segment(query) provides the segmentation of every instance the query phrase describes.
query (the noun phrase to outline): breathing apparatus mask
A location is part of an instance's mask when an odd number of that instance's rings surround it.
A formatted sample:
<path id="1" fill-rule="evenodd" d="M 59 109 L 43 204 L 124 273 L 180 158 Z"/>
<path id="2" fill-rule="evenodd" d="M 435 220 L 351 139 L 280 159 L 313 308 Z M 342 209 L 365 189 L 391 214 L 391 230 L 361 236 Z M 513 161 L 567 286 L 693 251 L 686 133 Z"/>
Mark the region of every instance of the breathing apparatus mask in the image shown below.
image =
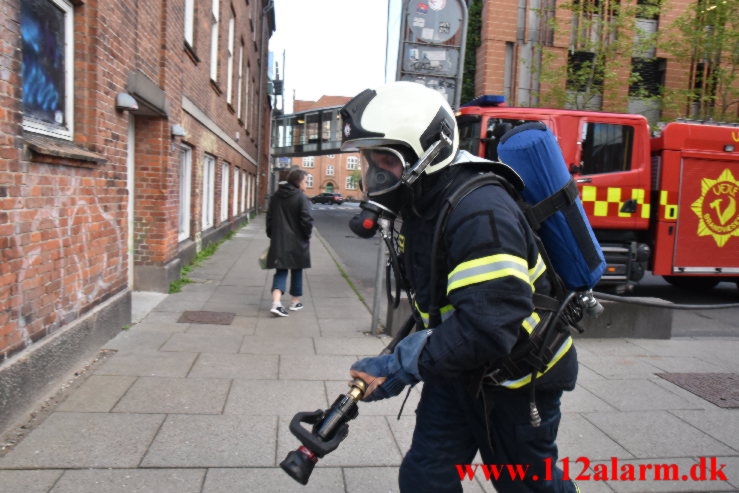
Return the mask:
<path id="1" fill-rule="evenodd" d="M 361 238 L 370 238 L 377 232 L 380 217 L 393 221 L 396 218 L 400 210 L 407 202 L 413 186 L 426 168 L 445 149 L 451 147 L 452 141 L 448 134 L 442 131 L 439 135 L 439 139 L 412 165 L 408 163 L 407 155 L 413 155 L 399 146 L 383 146 L 359 148 L 362 176 L 361 186 L 364 193 L 364 201 L 360 204 L 361 212 L 350 220 L 350 229 Z"/>

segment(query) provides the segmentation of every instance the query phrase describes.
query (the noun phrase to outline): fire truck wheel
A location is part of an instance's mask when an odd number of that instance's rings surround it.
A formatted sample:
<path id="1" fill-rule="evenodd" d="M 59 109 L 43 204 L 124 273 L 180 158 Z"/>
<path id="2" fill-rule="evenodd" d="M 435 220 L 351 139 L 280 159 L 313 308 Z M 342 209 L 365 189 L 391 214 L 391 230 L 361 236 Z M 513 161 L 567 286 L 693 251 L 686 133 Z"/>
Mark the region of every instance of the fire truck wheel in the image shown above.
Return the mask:
<path id="1" fill-rule="evenodd" d="M 716 286 L 719 282 L 717 279 L 709 277 L 685 276 L 662 276 L 667 282 L 676 287 L 681 289 L 697 291 L 708 290 Z"/>

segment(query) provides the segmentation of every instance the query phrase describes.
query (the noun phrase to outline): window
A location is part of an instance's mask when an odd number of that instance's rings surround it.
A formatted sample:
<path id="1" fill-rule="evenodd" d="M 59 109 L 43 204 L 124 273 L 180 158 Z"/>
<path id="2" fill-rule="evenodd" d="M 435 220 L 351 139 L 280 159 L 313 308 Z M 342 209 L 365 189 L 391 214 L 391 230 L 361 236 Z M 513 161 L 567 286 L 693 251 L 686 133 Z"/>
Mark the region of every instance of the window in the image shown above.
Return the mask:
<path id="1" fill-rule="evenodd" d="M 242 171 L 241 174 L 241 179 L 242 183 L 241 190 L 241 195 L 240 199 L 241 205 L 241 212 L 244 212 L 246 209 L 246 187 L 247 183 L 246 176 L 246 172 Z"/>
<path id="2" fill-rule="evenodd" d="M 239 172 L 238 168 L 235 168 L 234 173 L 234 179 L 232 207 L 232 214 L 235 218 L 239 214 L 238 208 L 239 186 Z"/>
<path id="3" fill-rule="evenodd" d="M 23 0 L 21 4 L 22 71 L 23 83 L 23 128 L 36 133 L 72 140 L 73 130 L 73 7 L 65 0 Z"/>
<path id="4" fill-rule="evenodd" d="M 247 62 L 246 68 L 244 84 L 244 93 L 245 107 L 244 114 L 245 112 L 244 119 L 244 127 L 248 129 L 249 114 L 250 116 L 249 109 L 249 105 L 250 101 L 249 99 L 250 83 L 249 85 L 250 79 L 250 67 Z"/>
<path id="5" fill-rule="evenodd" d="M 188 46 L 193 47 L 194 45 L 194 4 L 195 0 L 185 0 L 184 23 L 184 39 Z"/>
<path id="6" fill-rule="evenodd" d="M 234 52 L 234 41 L 235 19 L 235 13 L 231 11 L 228 28 L 227 53 L 227 78 L 226 99 L 228 104 L 232 104 L 233 98 L 232 89 L 233 91 L 233 74 Z"/>
<path id="7" fill-rule="evenodd" d="M 582 135 L 581 174 L 592 174 L 628 171 L 631 167 L 631 157 L 633 146 L 634 128 L 630 126 L 614 124 L 588 122 L 583 124 Z"/>
<path id="8" fill-rule="evenodd" d="M 211 41 L 210 64 L 210 77 L 213 81 L 217 81 L 218 69 L 218 50 L 219 38 L 218 40 L 219 32 L 219 0 L 212 0 L 211 19 Z"/>
<path id="9" fill-rule="evenodd" d="M 313 168 L 314 166 L 314 157 L 310 156 L 311 157 L 306 157 L 302 158 L 302 166 L 305 168 Z"/>
<path id="10" fill-rule="evenodd" d="M 348 176 L 347 178 L 346 176 L 346 181 L 345 188 L 349 190 L 355 190 L 357 187 L 357 182 L 356 177 L 352 176 Z"/>
<path id="11" fill-rule="evenodd" d="M 245 209 L 250 209 L 251 205 L 252 195 L 253 191 L 252 190 L 252 186 L 251 175 L 246 175 L 246 187 L 247 185 L 246 202 Z"/>
<path id="12" fill-rule="evenodd" d="M 214 205 L 215 169 L 216 159 L 212 156 L 206 154 L 204 158 L 202 180 L 203 178 L 202 199 L 202 226 L 201 230 L 205 230 L 213 226 L 214 218 Z"/>
<path id="13" fill-rule="evenodd" d="M 359 166 L 359 158 L 355 156 L 348 156 L 346 162 L 348 171 L 349 170 L 357 170 Z"/>
<path id="14" fill-rule="evenodd" d="M 190 234 L 190 211 L 191 181 L 192 149 L 188 146 L 183 145 L 180 150 L 179 175 L 179 193 L 178 216 L 178 241 L 183 241 L 189 238 Z"/>
<path id="15" fill-rule="evenodd" d="M 236 89 L 237 99 L 237 117 L 241 119 L 243 110 L 242 103 L 242 95 L 241 91 L 243 82 L 243 63 L 244 45 L 243 40 L 240 42 L 238 63 L 237 78 L 237 85 Z"/>
<path id="16" fill-rule="evenodd" d="M 662 58 L 651 59 L 637 58 L 632 58 L 632 68 L 631 83 L 629 86 L 629 96 L 639 98 L 654 97 L 659 96 L 660 90 L 664 83 L 666 66 L 666 59 Z"/>
<path id="17" fill-rule="evenodd" d="M 225 162 L 222 164 L 221 197 L 221 208 L 220 219 L 222 223 L 228 219 L 228 199 L 229 177 L 230 167 L 229 163 Z"/>
<path id="18" fill-rule="evenodd" d="M 326 156 L 328 157 L 327 158 L 331 159 L 335 157 L 335 155 L 334 154 L 330 154 Z"/>
<path id="19" fill-rule="evenodd" d="M 253 208 L 256 207 L 256 197 L 257 193 L 256 186 L 256 176 L 254 175 L 250 175 L 250 178 L 252 182 L 252 191 L 253 189 L 251 204 L 249 206 Z"/>
<path id="20" fill-rule="evenodd" d="M 328 165 L 326 169 L 326 175 L 329 176 L 333 176 L 334 174 L 334 166 L 332 165 Z"/>
<path id="21" fill-rule="evenodd" d="M 306 178 L 307 188 L 313 188 L 313 177 L 311 174 L 307 174 Z"/>

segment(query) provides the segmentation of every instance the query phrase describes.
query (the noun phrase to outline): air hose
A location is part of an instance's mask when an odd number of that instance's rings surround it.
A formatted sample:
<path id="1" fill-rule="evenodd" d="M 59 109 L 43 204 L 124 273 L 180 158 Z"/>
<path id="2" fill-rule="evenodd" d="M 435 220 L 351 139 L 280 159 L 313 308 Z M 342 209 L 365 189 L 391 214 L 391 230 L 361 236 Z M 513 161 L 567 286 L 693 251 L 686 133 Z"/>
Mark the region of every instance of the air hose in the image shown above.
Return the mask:
<path id="1" fill-rule="evenodd" d="M 621 296 L 598 292 L 594 292 L 594 294 L 599 300 L 614 301 L 652 307 L 663 308 L 678 310 L 707 310 L 722 309 L 739 308 L 739 303 L 715 304 L 700 305 L 696 304 L 679 304 L 666 301 L 647 301 L 643 299 L 635 299 Z"/>

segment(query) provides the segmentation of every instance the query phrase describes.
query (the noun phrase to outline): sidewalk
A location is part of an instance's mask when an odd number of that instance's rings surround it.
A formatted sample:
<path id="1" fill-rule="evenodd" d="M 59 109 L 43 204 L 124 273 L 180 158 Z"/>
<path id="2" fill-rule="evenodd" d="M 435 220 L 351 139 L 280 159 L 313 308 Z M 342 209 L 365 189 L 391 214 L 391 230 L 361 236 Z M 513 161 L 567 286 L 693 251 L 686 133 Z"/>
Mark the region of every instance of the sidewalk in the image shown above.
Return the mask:
<path id="1" fill-rule="evenodd" d="M 104 346 L 114 352 L 35 429 L 0 460 L 0 491 L 4 493 L 93 493 L 144 492 L 148 493 L 309 492 L 384 493 L 397 490 L 397 469 L 410 443 L 419 391 L 414 389 L 399 422 L 396 418 L 402 399 L 360 404 L 360 416 L 350 424 L 350 435 L 337 451 L 320 461 L 306 488 L 289 478 L 277 465 L 299 443 L 288 431 L 289 420 L 296 412 L 328 407 L 347 387 L 349 365 L 361 356 L 378 354 L 388 339 L 365 335 L 372 317 L 349 286 L 319 238 L 312 240 L 312 268 L 305 273 L 305 309 L 277 319 L 269 313 L 271 272 L 258 269 L 257 258 L 268 243 L 260 215 L 190 275 L 197 283 L 186 285 L 181 293 L 167 296 L 139 322 Z M 578 389 L 563 396 L 563 418 L 559 433 L 560 457 L 570 457 L 570 474 L 576 476 L 583 467 L 575 459 L 586 456 L 593 466 L 619 457 L 619 464 L 678 464 L 682 475 L 701 457 L 718 457 L 729 481 L 579 481 L 583 492 L 638 491 L 739 491 L 739 409 L 722 409 L 655 375 L 664 372 L 739 373 L 739 337 L 719 339 L 627 340 L 578 340 L 577 345 L 581 363 Z M 236 313 L 230 326 L 177 322 L 183 312 L 199 310 Z M 465 492 L 495 491 L 480 478 L 465 482 Z"/>

